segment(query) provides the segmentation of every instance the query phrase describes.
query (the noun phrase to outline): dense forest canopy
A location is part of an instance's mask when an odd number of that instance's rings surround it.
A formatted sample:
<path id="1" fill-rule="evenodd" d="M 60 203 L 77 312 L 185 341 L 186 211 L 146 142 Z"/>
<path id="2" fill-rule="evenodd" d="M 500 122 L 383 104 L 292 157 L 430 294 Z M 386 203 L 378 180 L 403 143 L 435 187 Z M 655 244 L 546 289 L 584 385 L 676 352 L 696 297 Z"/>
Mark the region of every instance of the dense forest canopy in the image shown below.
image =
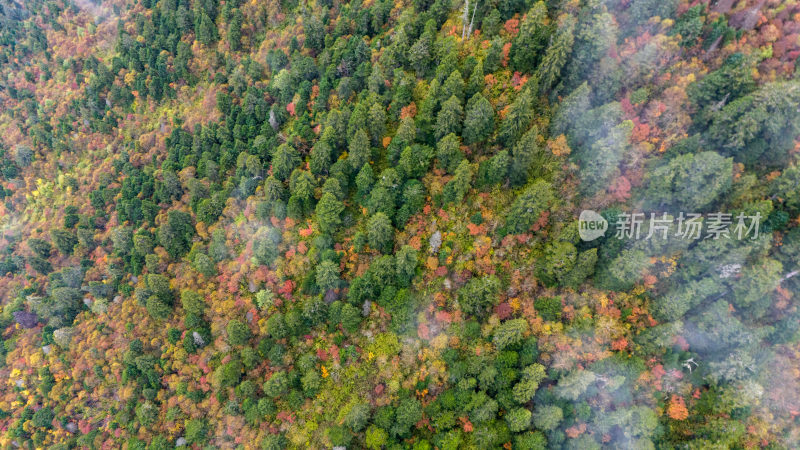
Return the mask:
<path id="1" fill-rule="evenodd" d="M 0 446 L 11 448 L 411 448 L 415 449 L 790 448 L 800 446 L 800 77 L 800 4 L 792 0 L 263 0 L 0 0 Z M 602 231 L 587 239 L 586 216 Z"/>

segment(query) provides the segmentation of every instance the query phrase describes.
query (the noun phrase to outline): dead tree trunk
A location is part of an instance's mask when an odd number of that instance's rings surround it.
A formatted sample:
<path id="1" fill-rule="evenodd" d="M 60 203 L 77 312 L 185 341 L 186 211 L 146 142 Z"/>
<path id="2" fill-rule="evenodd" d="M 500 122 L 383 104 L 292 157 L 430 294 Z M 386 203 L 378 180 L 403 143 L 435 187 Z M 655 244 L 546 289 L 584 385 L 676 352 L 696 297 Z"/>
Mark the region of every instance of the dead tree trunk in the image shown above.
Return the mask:
<path id="1" fill-rule="evenodd" d="M 471 36 L 472 34 L 474 22 L 475 15 L 479 5 L 478 4 L 478 0 L 476 0 L 474 5 L 473 10 L 472 16 L 469 24 L 469 28 L 467 34 L 467 36 Z"/>
<path id="2" fill-rule="evenodd" d="M 462 41 L 465 37 L 467 26 L 468 13 L 469 5 L 469 0 L 465 0 L 465 2 L 462 21 Z"/>

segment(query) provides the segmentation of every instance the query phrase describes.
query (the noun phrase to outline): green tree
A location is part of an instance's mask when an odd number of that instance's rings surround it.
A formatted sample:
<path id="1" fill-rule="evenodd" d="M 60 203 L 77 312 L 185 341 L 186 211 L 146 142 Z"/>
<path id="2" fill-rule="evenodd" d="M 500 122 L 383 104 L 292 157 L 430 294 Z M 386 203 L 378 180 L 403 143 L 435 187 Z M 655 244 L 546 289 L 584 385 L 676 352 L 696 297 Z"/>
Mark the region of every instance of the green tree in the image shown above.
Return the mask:
<path id="1" fill-rule="evenodd" d="M 78 242 L 76 234 L 72 231 L 60 229 L 53 229 L 50 233 L 53 242 L 62 254 L 67 255 L 72 255 L 74 247 Z"/>
<path id="2" fill-rule="evenodd" d="M 395 422 L 391 430 L 395 434 L 399 436 L 403 436 L 407 435 L 410 427 L 422 419 L 422 407 L 420 402 L 415 398 L 407 398 L 400 401 L 396 409 Z"/>
<path id="3" fill-rule="evenodd" d="M 511 345 L 514 345 L 522 341 L 525 335 L 528 331 L 528 326 L 527 319 L 522 318 L 505 321 L 495 329 L 493 337 L 493 342 L 499 351 Z"/>
<path id="4" fill-rule="evenodd" d="M 442 86 L 441 96 L 445 99 L 448 99 L 454 96 L 462 103 L 464 99 L 464 90 L 465 86 L 461 74 L 458 70 L 454 70 L 447 78 Z"/>
<path id="5" fill-rule="evenodd" d="M 596 248 L 579 253 L 575 263 L 571 271 L 560 278 L 560 283 L 564 286 L 576 289 L 580 284 L 594 273 L 596 263 L 598 259 Z"/>
<path id="6" fill-rule="evenodd" d="M 439 140 L 436 150 L 436 155 L 439 167 L 450 173 L 454 173 L 456 169 L 464 158 L 464 155 L 460 148 L 460 141 L 458 136 L 454 133 L 450 133 Z"/>
<path id="7" fill-rule="evenodd" d="M 349 150 L 347 160 L 353 171 L 360 169 L 366 164 L 369 163 L 371 154 L 370 143 L 369 137 L 364 129 L 359 129 L 353 136 L 349 144 Z"/>
<path id="8" fill-rule="evenodd" d="M 512 390 L 513 397 L 516 402 L 524 404 L 528 402 L 532 399 L 542 380 L 546 378 L 545 370 L 544 366 L 537 364 L 533 364 L 523 368 L 521 380 L 515 384 Z"/>
<path id="9" fill-rule="evenodd" d="M 155 245 L 152 238 L 147 234 L 138 234 L 133 235 L 133 248 L 135 252 L 141 255 L 145 255 L 151 253 L 153 250 Z M 121 246 L 124 248 L 124 244 Z"/>
<path id="10" fill-rule="evenodd" d="M 539 87 L 544 93 L 555 85 L 559 79 L 562 69 L 567 62 L 572 50 L 574 39 L 574 31 L 576 24 L 576 20 L 572 15 L 565 13 L 558 18 L 558 26 L 542 59 L 542 61 L 536 69 L 536 77 L 539 83 Z"/>
<path id="11" fill-rule="evenodd" d="M 184 425 L 186 441 L 190 444 L 201 444 L 205 442 L 207 438 L 208 429 L 208 425 L 206 421 L 202 419 L 190 419 L 185 421 Z"/>
<path id="12" fill-rule="evenodd" d="M 304 33 L 306 38 L 304 44 L 305 47 L 318 52 L 324 49 L 325 28 L 319 17 L 316 15 L 311 15 L 304 24 Z"/>
<path id="13" fill-rule="evenodd" d="M 158 419 L 159 411 L 156 405 L 149 401 L 144 402 L 139 404 L 136 408 L 136 416 L 140 423 L 145 427 L 149 427 L 156 423 Z"/>
<path id="14" fill-rule="evenodd" d="M 514 437 L 514 448 L 529 450 L 543 450 L 547 449 L 547 439 L 541 432 L 535 431 L 537 432 L 529 432 L 518 434 Z"/>
<path id="15" fill-rule="evenodd" d="M 433 158 L 434 150 L 430 147 L 423 145 L 415 145 L 406 147 L 402 152 L 398 164 L 398 168 L 402 174 L 409 178 L 420 178 L 426 174 L 429 168 L 431 159 Z"/>
<path id="16" fill-rule="evenodd" d="M 237 319 L 233 319 L 228 322 L 226 329 L 229 343 L 234 346 L 243 346 L 249 341 L 251 334 L 249 327 L 244 323 Z"/>
<path id="17" fill-rule="evenodd" d="M 170 306 L 156 296 L 151 296 L 147 298 L 145 305 L 146 309 L 151 316 L 157 319 L 164 319 L 168 318 L 171 312 Z"/>
<path id="18" fill-rule="evenodd" d="M 355 181 L 356 186 L 357 190 L 357 194 L 359 198 L 366 198 L 370 192 L 374 184 L 375 180 L 374 172 L 372 168 L 369 164 L 365 164 L 360 170 L 356 176 Z"/>
<path id="19" fill-rule="evenodd" d="M 48 242 L 41 239 L 35 238 L 31 238 L 27 240 L 28 247 L 32 250 L 35 255 L 41 258 L 45 259 L 49 257 L 52 249 L 52 245 Z"/>
<path id="20" fill-rule="evenodd" d="M 530 410 L 520 407 L 509 410 L 506 414 L 505 417 L 509 430 L 513 432 L 520 432 L 529 428 L 532 414 Z"/>
<path id="21" fill-rule="evenodd" d="M 329 260 L 324 260 L 316 267 L 316 285 L 324 292 L 338 287 L 340 283 L 339 274 L 340 273 L 338 264 Z"/>
<path id="22" fill-rule="evenodd" d="M 332 149 L 330 145 L 323 140 L 318 140 L 312 148 L 310 155 L 309 168 L 311 172 L 316 175 L 320 175 L 328 171 L 331 165 L 332 153 Z"/>
<path id="23" fill-rule="evenodd" d="M 590 385 L 594 383 L 597 377 L 593 372 L 581 369 L 572 372 L 560 379 L 557 386 L 556 385 L 555 394 L 560 398 L 568 400 L 575 401 L 583 395 L 589 387 Z"/>
<path id="24" fill-rule="evenodd" d="M 378 212 L 371 217 L 367 224 L 367 240 L 371 248 L 375 249 L 382 252 L 388 252 L 393 244 L 394 238 L 394 230 L 388 217 L 383 212 Z"/>
<path id="25" fill-rule="evenodd" d="M 319 374 L 314 370 L 310 370 L 305 373 L 301 379 L 303 390 L 307 397 L 311 398 L 315 396 L 319 391 L 321 384 L 321 378 Z"/>
<path id="26" fill-rule="evenodd" d="M 174 293 L 170 286 L 169 279 L 163 275 L 159 274 L 148 274 L 145 280 L 145 289 L 141 294 L 146 295 L 145 304 L 146 309 L 154 318 L 161 319 L 166 319 L 171 313 L 172 305 L 174 301 Z"/>
<path id="27" fill-rule="evenodd" d="M 454 176 L 445 186 L 443 194 L 443 199 L 445 203 L 461 203 L 472 185 L 473 175 L 472 165 L 466 160 L 462 160 L 455 172 Z"/>
<path id="28" fill-rule="evenodd" d="M 581 167 L 582 181 L 581 188 L 584 194 L 592 195 L 608 187 L 612 179 L 618 175 L 620 163 L 630 148 L 630 138 L 634 125 L 630 120 L 623 120 L 621 107 L 619 103 L 613 102 L 594 109 L 580 117 L 577 123 L 570 131 L 568 142 L 572 145 L 571 141 L 575 142 L 575 157 Z"/>
<path id="29" fill-rule="evenodd" d="M 500 281 L 495 275 L 488 275 L 483 277 L 470 279 L 458 292 L 458 299 L 461 310 L 468 314 L 482 315 L 486 310 L 487 307 L 494 304 L 500 291 Z"/>
<path id="30" fill-rule="evenodd" d="M 292 172 L 300 162 L 300 156 L 296 149 L 287 144 L 281 144 L 276 150 L 272 162 L 272 174 L 277 180 L 286 181 Z"/>
<path id="31" fill-rule="evenodd" d="M 749 265 L 742 270 L 742 275 L 737 279 L 733 287 L 733 305 L 738 309 L 747 311 L 751 317 L 760 317 L 772 304 L 769 293 L 775 290 L 778 286 L 782 277 L 783 267 L 781 263 L 773 259 L 765 258 L 757 264 Z"/>
<path id="32" fill-rule="evenodd" d="M 217 40 L 217 30 L 216 26 L 210 17 L 204 12 L 200 12 L 197 20 L 196 31 L 196 38 L 204 45 L 209 45 Z"/>
<path id="33" fill-rule="evenodd" d="M 34 426 L 38 428 L 44 428 L 49 429 L 53 427 L 51 423 L 55 417 L 55 414 L 52 408 L 46 406 L 41 408 L 33 414 L 31 419 Z"/>
<path id="34" fill-rule="evenodd" d="M 560 320 L 562 311 L 561 297 L 539 297 L 534 302 L 534 307 L 538 315 L 547 321 L 556 321 Z"/>
<path id="35" fill-rule="evenodd" d="M 287 447 L 288 443 L 287 439 L 281 434 L 268 434 L 264 439 L 261 444 L 261 448 L 265 450 L 279 450 L 283 449 Z"/>
<path id="36" fill-rule="evenodd" d="M 474 423 L 479 424 L 485 423 L 490 421 L 496 417 L 499 406 L 496 400 L 493 399 L 483 392 L 480 392 L 474 395 L 469 405 L 466 406 L 466 409 L 470 409 L 469 419 Z"/>
<path id="37" fill-rule="evenodd" d="M 280 339 L 286 337 L 288 333 L 288 329 L 285 320 L 284 316 L 281 312 L 276 312 L 271 315 L 267 320 L 266 327 L 268 335 L 276 339 Z"/>
<path id="38" fill-rule="evenodd" d="M 697 109 L 697 113 L 693 116 L 693 121 L 700 130 L 706 128 L 718 113 L 720 106 L 733 101 L 751 92 L 757 87 L 753 77 L 753 65 L 750 59 L 739 53 L 728 57 L 720 68 L 714 71 L 687 87 L 686 92 L 689 98 Z"/>
<path id="39" fill-rule="evenodd" d="M 437 140 L 451 133 L 460 134 L 462 129 L 463 119 L 463 108 L 460 100 L 456 96 L 451 96 L 448 100 L 443 103 L 442 107 L 437 116 L 435 128 L 435 136 Z"/>
<path id="40" fill-rule="evenodd" d="M 368 127 L 373 147 L 381 144 L 381 141 L 386 131 L 386 114 L 384 106 L 380 102 L 376 102 L 370 107 L 367 118 Z"/>
<path id="41" fill-rule="evenodd" d="M 395 212 L 395 195 L 387 188 L 383 186 L 379 186 L 372 190 L 366 205 L 368 213 L 373 214 L 380 212 L 384 214 L 388 217 L 393 217 Z"/>
<path id="42" fill-rule="evenodd" d="M 800 81 L 791 81 L 767 83 L 755 92 L 735 100 L 727 105 L 715 115 L 707 134 L 712 143 L 725 152 L 746 165 L 751 166 L 758 164 L 769 167 L 781 166 L 786 163 L 788 154 L 793 147 L 794 137 L 800 134 L 800 111 L 795 107 L 800 101 Z"/>
<path id="43" fill-rule="evenodd" d="M 796 195 L 797 191 L 797 186 L 800 186 L 800 166 L 792 165 L 783 170 L 782 174 L 773 181 L 769 191 L 782 201 L 784 206 L 791 211 L 796 211 L 800 209 L 800 196 Z"/>
<path id="44" fill-rule="evenodd" d="M 431 53 L 435 36 L 431 33 L 424 32 L 420 37 L 408 50 L 408 58 L 411 68 L 414 69 L 418 77 L 423 77 L 429 69 L 431 65 Z"/>
<path id="45" fill-rule="evenodd" d="M 35 311 L 48 319 L 48 324 L 55 327 L 70 326 L 81 308 L 81 295 L 79 289 L 64 286 L 53 289 L 51 294 L 52 302 L 45 302 L 40 307 L 36 307 Z"/>
<path id="46" fill-rule="evenodd" d="M 486 140 L 491 134 L 495 128 L 494 110 L 490 102 L 478 92 L 468 101 L 466 115 L 464 122 L 464 140 L 467 145 L 477 144 Z"/>
<path id="47" fill-rule="evenodd" d="M 550 152 L 543 148 L 541 144 L 543 140 L 537 127 L 533 126 L 522 136 L 512 150 L 512 159 L 509 172 L 509 178 L 513 185 L 518 186 L 524 185 L 532 178 L 545 177 L 552 167 L 553 160 L 550 155 Z"/>
<path id="48" fill-rule="evenodd" d="M 322 188 L 322 194 L 331 193 L 336 199 L 341 200 L 346 197 L 339 179 L 332 177 L 328 177 L 324 182 Z"/>
<path id="49" fill-rule="evenodd" d="M 692 281 L 683 285 L 676 286 L 668 291 L 655 302 L 652 309 L 652 313 L 655 318 L 664 321 L 672 321 L 680 319 L 686 312 L 707 298 L 720 292 L 722 287 L 713 278 L 703 278 L 701 279 Z"/>
<path id="50" fill-rule="evenodd" d="M 166 276 L 159 274 L 148 274 L 145 280 L 145 287 L 154 295 L 165 302 L 171 303 L 173 299 L 174 294 L 170 286 L 169 280 Z"/>
<path id="51" fill-rule="evenodd" d="M 335 447 L 345 447 L 349 445 L 353 438 L 353 436 L 345 427 L 339 426 L 334 426 L 327 429 L 326 432 L 328 438 Z"/>
<path id="52" fill-rule="evenodd" d="M 643 275 L 644 271 L 650 264 L 648 255 L 642 250 L 634 247 L 623 250 L 619 255 L 610 265 L 608 272 L 611 275 L 612 283 L 608 286 L 616 290 L 625 290 L 631 288 Z"/>
<path id="53" fill-rule="evenodd" d="M 468 81 L 465 92 L 466 96 L 470 98 L 475 98 L 475 95 L 479 93 L 484 90 L 485 84 L 485 76 L 482 62 L 478 62 L 473 69 Z"/>
<path id="54" fill-rule="evenodd" d="M 181 302 L 186 318 L 185 322 L 187 326 L 193 326 L 199 324 L 203 317 L 206 305 L 204 300 L 200 294 L 195 291 L 186 289 L 181 292 Z"/>
<path id="55" fill-rule="evenodd" d="M 674 211 L 682 211 L 701 212 L 712 206 L 723 195 L 731 189 L 733 178 L 733 162 L 731 158 L 726 158 L 715 152 L 709 152 L 681 155 L 672 159 L 667 163 L 654 169 L 646 178 L 647 187 L 644 192 L 644 197 L 649 205 L 654 208 L 662 208 L 666 207 Z"/>
<path id="56" fill-rule="evenodd" d="M 168 211 L 167 217 L 167 221 L 159 227 L 158 232 L 159 242 L 165 249 L 172 258 L 176 259 L 188 252 L 194 235 L 195 231 L 191 216 L 185 212 L 176 210 Z"/>
<path id="57" fill-rule="evenodd" d="M 408 285 L 415 274 L 418 261 L 418 251 L 409 245 L 403 245 L 397 253 L 395 259 L 396 263 L 397 279 L 404 285 Z"/>
<path id="58" fill-rule="evenodd" d="M 365 443 L 368 448 L 374 450 L 380 450 L 387 443 L 388 439 L 388 434 L 382 428 L 372 425 L 366 430 L 365 439 Z"/>
<path id="59" fill-rule="evenodd" d="M 324 193 L 316 207 L 316 214 L 317 222 L 322 232 L 329 233 L 335 232 L 341 223 L 341 215 L 344 210 L 344 205 L 330 193 Z"/>
<path id="60" fill-rule="evenodd" d="M 526 85 L 511 105 L 505 117 L 501 123 L 498 133 L 498 137 L 501 143 L 508 147 L 512 147 L 516 142 L 529 128 L 534 118 L 534 97 L 527 83 Z"/>
<path id="61" fill-rule="evenodd" d="M 217 272 L 216 265 L 210 257 L 204 253 L 197 253 L 194 258 L 193 265 L 194 269 L 206 277 L 210 277 L 214 276 Z"/>
<path id="62" fill-rule="evenodd" d="M 507 179 L 511 162 L 511 158 L 507 150 L 502 150 L 497 153 L 487 160 L 480 164 L 478 172 L 478 182 L 484 186 L 490 186 L 495 184 L 502 183 Z"/>
<path id="63" fill-rule="evenodd" d="M 344 423 L 352 432 L 360 432 L 366 425 L 369 419 L 370 413 L 370 408 L 368 404 L 362 403 L 357 403 L 349 410 L 344 419 Z"/>
<path id="64" fill-rule="evenodd" d="M 537 265 L 537 277 L 546 285 L 551 286 L 564 283 L 575 265 L 577 257 L 577 251 L 574 245 L 568 242 L 562 241 L 556 241 L 548 244 L 545 248 L 544 256 Z"/>
<path id="65" fill-rule="evenodd" d="M 286 372 L 282 371 L 277 371 L 272 374 L 268 380 L 264 383 L 263 388 L 264 394 L 269 397 L 272 398 L 280 397 L 288 391 L 289 385 L 289 381 Z"/>
<path id="66" fill-rule="evenodd" d="M 551 431 L 558 427 L 558 426 L 563 419 L 563 410 L 559 407 L 555 405 L 544 405 L 535 409 L 533 413 L 533 422 L 536 428 L 545 431 Z"/>
<path id="67" fill-rule="evenodd" d="M 390 148 L 397 148 L 398 153 L 407 146 L 413 144 L 417 137 L 417 127 L 412 117 L 405 117 L 401 119 L 396 132 L 390 144 Z"/>
<path id="68" fill-rule="evenodd" d="M 312 213 L 314 200 L 315 180 L 307 170 L 295 169 L 291 174 L 289 186 L 291 195 L 287 204 L 287 213 L 292 217 L 296 219 L 300 219 Z"/>
<path id="69" fill-rule="evenodd" d="M 213 378 L 215 385 L 218 389 L 221 388 L 234 387 L 239 383 L 243 369 L 242 363 L 238 359 L 234 359 L 221 365 L 214 371 Z"/>
<path id="70" fill-rule="evenodd" d="M 344 303 L 342 307 L 341 312 L 341 323 L 343 328 L 347 331 L 351 333 L 355 333 L 358 329 L 362 318 L 361 312 L 356 308 L 348 303 Z"/>
<path id="71" fill-rule="evenodd" d="M 575 126 L 581 122 L 582 117 L 591 109 L 591 90 L 587 82 L 583 82 L 580 86 L 573 90 L 565 99 L 561 101 L 552 119 L 551 124 L 550 132 L 552 136 L 567 135 L 570 140 L 569 145 L 575 147 L 576 143 L 572 136 L 572 131 Z"/>
<path id="72" fill-rule="evenodd" d="M 232 51 L 236 51 L 240 50 L 241 45 L 243 14 L 237 7 L 233 12 L 228 25 L 228 32 L 227 34 L 228 42 Z"/>
<path id="73" fill-rule="evenodd" d="M 258 263 L 270 266 L 274 264 L 278 256 L 278 246 L 282 240 L 281 232 L 277 229 L 273 227 L 262 227 L 258 229 L 253 237 L 253 256 Z"/>
<path id="74" fill-rule="evenodd" d="M 553 206 L 556 198 L 550 183 L 543 180 L 536 180 L 523 190 L 517 197 L 512 204 L 508 216 L 507 223 L 508 231 L 512 233 L 526 233 L 537 219 L 538 220 L 541 214 Z"/>
<path id="75" fill-rule="evenodd" d="M 546 4 L 542 1 L 537 1 L 525 15 L 525 17 L 520 26 L 520 31 L 514 39 L 509 54 L 512 65 L 514 69 L 524 73 L 533 73 L 538 65 L 551 34 L 551 26 L 548 25 L 548 14 Z"/>

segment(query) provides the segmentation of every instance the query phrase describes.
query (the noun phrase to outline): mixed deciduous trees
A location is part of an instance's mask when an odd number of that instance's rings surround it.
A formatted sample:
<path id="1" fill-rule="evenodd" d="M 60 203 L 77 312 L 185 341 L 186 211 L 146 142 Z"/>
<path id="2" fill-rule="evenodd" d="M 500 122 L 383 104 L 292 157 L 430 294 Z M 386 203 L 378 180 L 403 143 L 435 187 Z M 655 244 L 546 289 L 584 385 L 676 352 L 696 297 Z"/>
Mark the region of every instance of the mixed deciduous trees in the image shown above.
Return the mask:
<path id="1" fill-rule="evenodd" d="M 770 1 L 758 6 L 679 2 L 464 2 L 415 0 L 399 8 L 391 2 L 220 2 L 213 0 L 144 0 L 134 5 L 98 4 L 86 10 L 34 2 L 0 7 L 0 329 L 0 370 L 9 381 L 0 386 L 0 442 L 39 448 L 304 447 L 428 448 L 790 447 L 800 401 L 795 392 L 800 248 L 797 154 L 796 5 Z M 723 212 L 761 216 L 759 238 L 681 240 L 673 223 L 666 238 L 621 239 L 613 235 L 623 213 Z M 576 219 L 582 209 L 598 211 L 609 224 L 605 236 L 581 241 Z M 468 11 L 460 36 L 453 28 L 454 7 Z M 100 19 L 114 13 L 117 33 Z"/>

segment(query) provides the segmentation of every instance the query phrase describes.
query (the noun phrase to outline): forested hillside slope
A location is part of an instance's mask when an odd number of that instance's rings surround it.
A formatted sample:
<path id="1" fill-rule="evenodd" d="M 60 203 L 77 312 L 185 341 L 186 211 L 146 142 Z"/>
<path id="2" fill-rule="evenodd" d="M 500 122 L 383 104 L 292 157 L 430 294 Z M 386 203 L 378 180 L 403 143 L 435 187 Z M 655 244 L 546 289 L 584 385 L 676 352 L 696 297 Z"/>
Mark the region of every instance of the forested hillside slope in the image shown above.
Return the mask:
<path id="1" fill-rule="evenodd" d="M 107 0 L 0 0 L 0 445 L 4 448 L 388 448 L 439 449 L 796 448 L 800 443 L 800 166 L 800 59 L 800 4 L 795 0 L 470 0 Z M 578 217 L 586 209 L 609 228 L 596 240 L 581 239 Z M 698 236 L 687 236 L 685 217 L 700 213 Z M 742 236 L 735 228 L 740 217 L 761 219 Z M 641 234 L 623 233 L 640 213 Z M 730 233 L 717 232 L 727 219 Z"/>

